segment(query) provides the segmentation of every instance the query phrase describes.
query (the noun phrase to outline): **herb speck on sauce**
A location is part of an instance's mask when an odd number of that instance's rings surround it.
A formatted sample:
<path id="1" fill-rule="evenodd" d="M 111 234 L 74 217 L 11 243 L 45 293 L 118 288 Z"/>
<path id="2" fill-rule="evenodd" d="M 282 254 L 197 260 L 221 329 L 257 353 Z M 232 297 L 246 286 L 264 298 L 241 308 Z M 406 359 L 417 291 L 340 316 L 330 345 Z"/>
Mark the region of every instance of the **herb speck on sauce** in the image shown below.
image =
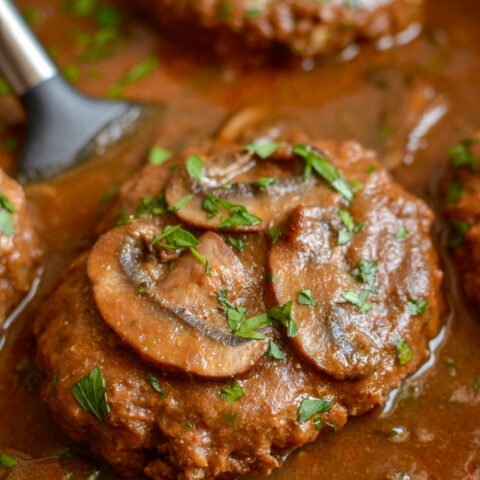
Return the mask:
<path id="1" fill-rule="evenodd" d="M 237 401 L 245 395 L 245 393 L 242 387 L 238 381 L 235 382 L 235 383 L 230 386 L 225 388 L 226 389 L 221 390 L 220 395 L 225 399 L 230 402 L 235 402 Z"/>

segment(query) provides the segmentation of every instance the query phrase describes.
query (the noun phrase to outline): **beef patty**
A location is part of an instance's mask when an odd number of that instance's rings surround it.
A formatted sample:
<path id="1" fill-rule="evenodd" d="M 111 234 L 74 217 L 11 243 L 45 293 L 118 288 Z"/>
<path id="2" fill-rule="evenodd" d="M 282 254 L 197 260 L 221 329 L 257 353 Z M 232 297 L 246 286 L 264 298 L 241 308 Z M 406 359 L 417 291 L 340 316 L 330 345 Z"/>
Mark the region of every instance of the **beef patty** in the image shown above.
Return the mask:
<path id="1" fill-rule="evenodd" d="M 331 0 L 327 1 L 309 0 L 141 0 L 141 4 L 147 10 L 150 17 L 155 19 L 165 30 L 180 32 L 183 37 L 192 33 L 193 28 L 195 40 L 198 44 L 199 32 L 207 33 L 208 42 L 222 52 L 232 54 L 236 49 L 236 45 L 241 44 L 252 50 L 263 50 L 278 46 L 286 48 L 301 56 L 311 56 L 341 49 L 358 39 L 377 39 L 386 35 L 393 35 L 405 29 L 421 17 L 422 0 Z"/>
<path id="2" fill-rule="evenodd" d="M 37 272 L 38 262 L 41 252 L 37 236 L 34 231 L 32 219 L 27 211 L 25 195 L 20 185 L 0 170 L 0 325 L 28 291 Z"/>
<path id="3" fill-rule="evenodd" d="M 441 271 L 428 233 L 434 216 L 427 206 L 395 184 L 370 151 L 353 142 L 341 143 L 318 141 L 299 144 L 284 139 L 268 140 L 247 145 L 203 147 L 156 166 L 149 165 L 122 188 L 114 206 L 118 226 L 108 230 L 90 250 L 67 269 L 58 287 L 42 308 L 34 328 L 38 339 L 38 362 L 46 377 L 42 395 L 61 427 L 73 440 L 89 446 L 126 477 L 137 478 L 141 471 L 152 479 L 202 479 L 255 472 L 268 475 L 290 449 L 314 440 L 320 432 L 334 431 L 344 425 L 349 415 L 359 415 L 382 403 L 388 393 L 429 356 L 428 341 L 438 332 L 441 312 L 440 297 Z"/>
<path id="4" fill-rule="evenodd" d="M 450 231 L 449 246 L 454 252 L 456 266 L 462 280 L 462 286 L 469 297 L 480 306 L 480 176 L 478 172 L 478 165 L 480 152 L 479 135 L 478 133 L 449 149 L 448 154 L 450 162 L 445 190 L 446 217 L 450 224 Z"/>

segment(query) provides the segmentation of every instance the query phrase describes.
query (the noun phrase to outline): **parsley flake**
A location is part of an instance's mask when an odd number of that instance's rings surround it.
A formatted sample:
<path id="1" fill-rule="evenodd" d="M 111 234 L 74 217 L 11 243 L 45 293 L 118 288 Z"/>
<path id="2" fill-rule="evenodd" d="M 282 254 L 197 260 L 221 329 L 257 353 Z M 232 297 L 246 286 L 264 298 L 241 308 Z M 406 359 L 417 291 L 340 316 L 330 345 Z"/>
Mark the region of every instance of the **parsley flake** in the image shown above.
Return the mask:
<path id="1" fill-rule="evenodd" d="M 297 300 L 298 304 L 303 305 L 317 306 L 317 302 L 313 299 L 312 294 L 312 289 L 302 288 L 298 294 L 297 295 Z"/>
<path id="2" fill-rule="evenodd" d="M 187 160 L 185 167 L 188 174 L 190 178 L 195 178 L 193 179 L 201 180 L 204 174 L 204 163 L 202 159 L 199 155 L 191 155 Z"/>
<path id="3" fill-rule="evenodd" d="M 354 194 L 351 187 L 333 165 L 322 155 L 312 150 L 309 146 L 301 144 L 294 145 L 294 153 L 305 160 L 304 180 L 308 180 L 312 169 L 323 178 L 338 192 L 349 202 L 353 200 Z"/>
<path id="4" fill-rule="evenodd" d="M 373 286 L 375 283 L 377 278 L 376 275 L 376 270 L 379 262 L 375 260 L 371 261 L 365 261 L 363 257 L 362 257 L 358 266 L 351 273 L 351 275 L 370 286 Z"/>
<path id="5" fill-rule="evenodd" d="M 303 423 L 315 415 L 322 412 L 326 412 L 330 410 L 332 406 L 332 402 L 323 398 L 319 398 L 317 399 L 303 399 L 300 406 L 299 411 L 298 422 Z"/>
<path id="6" fill-rule="evenodd" d="M 367 313 L 372 310 L 372 306 L 366 301 L 368 297 L 371 292 L 370 290 L 363 290 L 359 293 L 351 291 L 341 295 L 342 298 L 353 305 L 357 306 L 361 313 Z"/>
<path id="7" fill-rule="evenodd" d="M 460 183 L 457 179 L 451 179 L 449 182 L 448 189 L 446 195 L 446 204 L 448 205 L 452 205 L 458 202 L 463 195 L 463 189 Z"/>
<path id="8" fill-rule="evenodd" d="M 278 180 L 279 179 L 268 177 L 261 177 L 257 182 L 257 186 L 262 189 L 266 189 L 269 185 L 275 184 Z"/>
<path id="9" fill-rule="evenodd" d="M 278 360 L 282 360 L 286 358 L 286 354 L 282 351 L 276 343 L 272 341 L 269 341 L 269 345 L 267 350 L 265 354 L 269 360 L 275 359 Z"/>
<path id="10" fill-rule="evenodd" d="M 279 235 L 279 230 L 277 229 L 269 229 L 268 231 L 271 241 L 272 245 L 273 245 L 277 242 Z"/>
<path id="11" fill-rule="evenodd" d="M 14 467 L 18 464 L 18 461 L 6 455 L 2 454 L 0 456 L 0 465 L 4 468 L 10 469 Z"/>
<path id="12" fill-rule="evenodd" d="M 220 395 L 225 399 L 228 401 L 233 403 L 233 402 L 237 401 L 245 395 L 245 393 L 242 387 L 238 381 L 236 381 L 233 385 L 222 390 L 221 389 Z"/>
<path id="13" fill-rule="evenodd" d="M 350 242 L 351 241 L 351 237 L 346 231 L 342 230 L 338 231 L 337 245 L 341 246 L 346 244 Z"/>
<path id="14" fill-rule="evenodd" d="M 408 231 L 403 228 L 400 228 L 397 232 L 395 236 L 396 239 L 398 240 L 402 240 L 408 237 L 409 233 Z"/>
<path id="15" fill-rule="evenodd" d="M 244 241 L 243 241 L 240 239 L 232 237 L 228 237 L 228 242 L 240 253 L 242 253 L 244 248 L 248 246 L 248 242 Z"/>
<path id="16" fill-rule="evenodd" d="M 473 138 L 469 138 L 460 142 L 456 145 L 448 149 L 447 153 L 451 164 L 454 169 L 469 167 L 471 171 L 475 173 L 477 169 L 478 157 L 472 152 L 471 147 L 477 143 L 477 140 Z"/>
<path id="17" fill-rule="evenodd" d="M 456 248 L 461 247 L 465 243 L 465 239 L 466 235 L 470 228 L 470 226 L 467 222 L 460 220 L 453 220 L 449 222 L 450 228 L 450 234 L 449 246 L 452 248 Z"/>
<path id="18" fill-rule="evenodd" d="M 400 336 L 395 342 L 395 346 L 397 354 L 397 358 L 399 365 L 404 365 L 410 361 L 411 361 L 414 355 L 411 348 L 405 340 Z"/>
<path id="19" fill-rule="evenodd" d="M 148 161 L 150 165 L 157 166 L 161 165 L 172 157 L 172 152 L 157 145 L 154 145 L 150 150 L 148 156 Z"/>
<path id="20" fill-rule="evenodd" d="M 282 142 L 272 142 L 268 143 L 263 143 L 246 145 L 245 150 L 256 155 L 262 159 L 266 159 L 272 155 L 282 146 Z"/>
<path id="21" fill-rule="evenodd" d="M 148 381 L 152 387 L 158 394 L 160 397 L 164 397 L 168 396 L 166 394 L 160 385 L 159 386 L 158 380 L 154 374 L 152 373 L 147 373 L 146 376 Z"/>
<path id="22" fill-rule="evenodd" d="M 417 316 L 421 315 L 425 313 L 428 305 L 428 303 L 425 299 L 421 299 L 415 300 L 411 299 L 406 302 L 407 308 L 409 312 L 412 316 Z"/>
<path id="23" fill-rule="evenodd" d="M 88 413 L 94 415 L 101 423 L 110 410 L 106 392 L 104 379 L 98 366 L 87 375 L 70 387 L 70 389 L 75 398 L 82 408 Z"/>
<path id="24" fill-rule="evenodd" d="M 234 424 L 239 417 L 239 414 L 234 413 L 230 412 L 224 412 L 222 415 L 223 420 L 227 423 L 232 424 Z"/>

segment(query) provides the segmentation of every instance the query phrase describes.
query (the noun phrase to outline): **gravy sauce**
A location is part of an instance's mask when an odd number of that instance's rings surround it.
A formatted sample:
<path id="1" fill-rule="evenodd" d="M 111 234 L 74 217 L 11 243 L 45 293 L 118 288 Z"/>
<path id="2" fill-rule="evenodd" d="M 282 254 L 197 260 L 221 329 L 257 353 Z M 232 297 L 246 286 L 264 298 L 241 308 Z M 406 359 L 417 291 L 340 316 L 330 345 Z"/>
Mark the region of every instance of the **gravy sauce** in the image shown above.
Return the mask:
<path id="1" fill-rule="evenodd" d="M 291 59 L 275 66 L 254 67 L 211 58 L 208 54 L 179 47 L 159 38 L 152 29 L 136 20 L 125 1 L 116 5 L 124 18 L 121 38 L 114 42 L 108 57 L 93 61 L 82 60 L 83 49 L 77 33 L 96 29 L 90 16 L 76 18 L 64 10 L 64 2 L 57 0 L 19 0 L 20 7 L 34 19 L 34 28 L 81 91 L 102 96 L 135 65 L 154 54 L 160 63 L 150 74 L 123 89 L 127 98 L 163 104 L 165 113 L 155 129 L 156 144 L 175 151 L 215 134 L 232 114 L 245 108 L 266 108 L 292 120 L 313 137 L 344 140 L 354 138 L 381 154 L 398 182 L 427 201 L 438 213 L 434 236 L 442 256 L 445 275 L 444 290 L 450 309 L 439 337 L 432 342 L 433 353 L 429 362 L 390 396 L 385 406 L 359 418 L 351 418 L 343 430 L 320 436 L 317 442 L 290 454 L 283 466 L 272 474 L 271 480 L 290 480 L 311 478 L 346 479 L 453 479 L 480 479 L 480 319 L 463 295 L 445 244 L 445 226 L 441 219 L 442 200 L 435 189 L 446 164 L 446 149 L 480 125 L 480 3 L 476 0 L 427 0 L 425 30 L 415 38 L 416 31 L 407 32 L 400 40 L 410 42 L 398 48 L 388 48 L 388 38 L 375 46 L 351 46 L 335 59 L 305 60 Z M 34 341 L 30 330 L 35 311 L 57 282 L 61 270 L 95 239 L 95 226 L 106 200 L 145 158 L 153 133 L 148 128 L 137 135 L 134 147 L 126 140 L 110 154 L 56 180 L 26 187 L 29 203 L 46 250 L 46 259 L 31 293 L 0 330 L 0 452 L 20 460 L 13 470 L 0 470 L 0 479 L 88 479 L 100 467 L 98 462 L 82 455 L 60 455 L 72 447 L 58 430 L 38 395 L 39 374 L 34 366 Z M 9 95 L 0 95 L 0 165 L 11 173 L 25 132 L 25 118 L 17 102 Z M 104 467 L 101 478 L 117 478 Z"/>

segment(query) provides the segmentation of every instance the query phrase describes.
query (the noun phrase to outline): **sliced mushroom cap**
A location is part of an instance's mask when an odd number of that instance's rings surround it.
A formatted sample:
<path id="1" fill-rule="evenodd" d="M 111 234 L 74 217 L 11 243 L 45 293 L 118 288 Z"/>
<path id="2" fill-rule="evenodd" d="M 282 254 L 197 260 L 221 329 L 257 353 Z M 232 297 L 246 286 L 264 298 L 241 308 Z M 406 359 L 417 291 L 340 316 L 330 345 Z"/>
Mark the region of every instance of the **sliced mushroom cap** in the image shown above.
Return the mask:
<path id="1" fill-rule="evenodd" d="M 93 290 L 97 306 L 105 321 L 127 345 L 153 365 L 208 377 L 227 377 L 241 373 L 253 367 L 266 351 L 266 341 L 248 340 L 232 334 L 228 327 L 226 315 L 218 301 L 217 291 L 227 289 L 230 302 L 241 304 L 249 309 L 249 316 L 261 313 L 254 307 L 260 303 L 254 298 L 245 299 L 242 295 L 248 291 L 250 281 L 246 270 L 237 257 L 218 235 L 209 231 L 202 236 L 196 249 L 201 256 L 209 260 L 211 275 L 207 275 L 205 264 L 200 261 L 187 249 L 179 253 L 152 245 L 152 240 L 163 231 L 151 220 L 135 220 L 102 236 L 90 253 L 88 261 L 88 275 L 93 284 Z"/>
<path id="2" fill-rule="evenodd" d="M 322 201 L 323 197 L 330 195 L 331 188 L 329 184 L 317 175 L 313 173 L 306 181 L 303 177 L 305 162 L 293 152 L 293 145 L 280 141 L 278 150 L 264 159 L 253 153 L 246 151 L 241 147 L 236 147 L 229 152 L 218 155 L 213 152 L 208 157 L 204 156 L 204 171 L 201 179 L 190 177 L 185 166 L 179 167 L 172 175 L 166 189 L 165 196 L 167 203 L 172 207 L 188 195 L 193 195 L 189 202 L 176 213 L 181 220 L 194 227 L 220 231 L 264 231 L 284 221 L 297 205 L 315 205 Z M 222 201 L 245 208 L 247 212 L 259 220 L 244 223 L 227 221 L 233 215 L 221 203 Z M 215 205 L 219 212 L 209 210 L 204 202 L 209 194 L 220 200 Z M 271 183 L 258 183 L 262 179 L 276 179 Z M 331 154 L 322 150 L 322 154 L 330 160 Z M 313 146 L 319 153 L 324 144 Z M 336 163 L 336 158 L 331 163 Z"/>
<path id="3" fill-rule="evenodd" d="M 294 299 L 293 309 L 294 317 L 298 327 L 298 334 L 291 340 L 295 347 L 321 370 L 334 378 L 342 380 L 366 377 L 379 368 L 381 359 L 380 350 L 375 340 L 369 333 L 370 318 L 358 311 L 357 307 L 341 299 L 343 293 L 359 289 L 355 281 L 349 273 L 344 262 L 342 248 L 337 246 L 339 221 L 333 218 L 331 211 L 319 207 L 306 209 L 300 206 L 294 213 L 289 234 L 283 237 L 273 246 L 270 256 L 270 266 L 274 280 L 274 289 L 277 300 L 280 304 Z M 310 289 L 317 305 L 299 305 L 296 297 L 302 288 Z"/>

